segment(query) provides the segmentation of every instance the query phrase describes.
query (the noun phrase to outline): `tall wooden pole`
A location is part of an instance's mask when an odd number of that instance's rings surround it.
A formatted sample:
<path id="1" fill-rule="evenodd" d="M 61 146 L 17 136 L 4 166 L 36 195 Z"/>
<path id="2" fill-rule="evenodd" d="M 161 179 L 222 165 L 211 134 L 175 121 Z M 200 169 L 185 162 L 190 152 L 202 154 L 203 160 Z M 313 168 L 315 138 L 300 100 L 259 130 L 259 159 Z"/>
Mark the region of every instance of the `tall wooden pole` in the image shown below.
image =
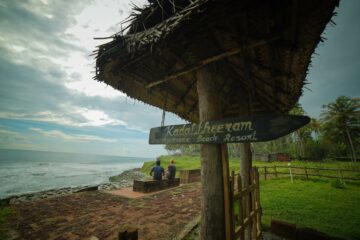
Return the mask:
<path id="1" fill-rule="evenodd" d="M 223 177 L 228 178 L 228 169 L 224 169 L 222 162 L 227 161 L 227 156 L 226 147 L 219 144 L 201 144 L 201 171 L 202 193 L 201 235 L 201 240 L 222 240 L 226 239 L 229 233 L 226 229 L 225 218 L 229 213 L 223 209 L 229 208 L 226 201 L 228 195 L 224 194 L 224 190 L 227 190 L 227 181 L 224 181 Z M 196 72 L 198 97 L 199 99 L 199 115 L 200 121 L 205 121 L 222 119 L 221 101 L 215 81 L 215 77 L 208 68 L 203 68 Z"/>
<path id="2" fill-rule="evenodd" d="M 247 188 L 249 186 L 250 180 L 249 182 L 251 167 L 252 169 L 252 158 L 251 147 L 250 143 L 241 143 L 239 144 L 240 152 L 240 174 L 242 181 L 243 188 Z M 241 110 L 239 113 L 240 116 L 248 116 L 250 113 L 249 109 L 249 105 L 248 92 L 243 89 L 239 94 L 239 102 L 240 106 L 242 106 Z M 250 220 L 250 211 L 251 205 L 250 201 L 251 201 L 249 194 L 245 199 L 244 209 L 245 217 L 248 217 Z M 251 234 L 252 230 L 251 228 L 251 224 L 249 224 L 245 230 L 245 238 L 246 240 L 250 240 L 251 238 Z"/>

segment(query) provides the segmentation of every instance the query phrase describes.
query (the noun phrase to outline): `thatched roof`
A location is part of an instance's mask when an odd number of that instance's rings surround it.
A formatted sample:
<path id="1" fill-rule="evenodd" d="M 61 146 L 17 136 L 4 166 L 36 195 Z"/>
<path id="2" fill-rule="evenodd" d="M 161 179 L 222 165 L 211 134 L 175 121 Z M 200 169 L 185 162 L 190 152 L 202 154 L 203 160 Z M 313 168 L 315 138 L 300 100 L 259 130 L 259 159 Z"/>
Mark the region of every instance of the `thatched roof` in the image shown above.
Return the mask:
<path id="1" fill-rule="evenodd" d="M 191 0 L 152 0 L 143 9 L 137 8 L 130 18 L 129 28 L 115 35 L 111 42 L 102 45 L 97 49 L 96 79 L 104 82 L 134 98 L 174 113 L 187 120 L 194 122 L 198 121 L 198 101 L 194 71 L 205 66 L 210 68 L 222 77 L 218 79 L 219 93 L 221 97 L 224 117 L 238 116 L 240 107 L 238 103 L 239 93 L 245 91 L 250 102 L 249 108 L 252 113 L 287 112 L 296 104 L 301 94 L 311 57 L 318 43 L 322 41 L 321 34 L 333 15 L 339 0 Z"/>

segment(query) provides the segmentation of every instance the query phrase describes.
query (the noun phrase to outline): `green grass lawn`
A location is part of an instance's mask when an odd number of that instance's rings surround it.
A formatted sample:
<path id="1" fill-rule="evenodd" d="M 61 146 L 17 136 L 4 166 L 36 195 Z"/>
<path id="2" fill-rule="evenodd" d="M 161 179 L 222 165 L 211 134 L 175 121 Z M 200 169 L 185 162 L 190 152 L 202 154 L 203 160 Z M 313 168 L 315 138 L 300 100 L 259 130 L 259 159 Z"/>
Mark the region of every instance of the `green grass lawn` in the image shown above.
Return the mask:
<path id="1" fill-rule="evenodd" d="M 297 224 L 298 226 L 313 228 L 331 235 L 347 239 L 360 239 L 360 184 L 348 183 L 345 188 L 335 188 L 331 183 L 335 180 L 314 180 L 306 181 L 298 179 L 292 185 L 288 178 L 280 178 L 266 181 L 260 180 L 261 202 L 263 210 L 262 222 L 264 226 L 269 227 L 271 219 L 278 219 Z"/>
<path id="2" fill-rule="evenodd" d="M 200 168 L 200 161 L 199 157 L 187 156 L 162 156 L 161 159 L 161 167 L 162 165 L 166 171 L 167 167 L 172 159 L 174 158 L 177 169 L 176 175 L 178 176 L 179 174 L 179 170 L 183 170 L 194 169 Z M 151 170 L 152 167 L 155 166 L 155 160 L 153 161 L 145 162 L 140 170 L 144 173 L 149 174 Z"/>
<path id="3" fill-rule="evenodd" d="M 328 234 L 346 239 L 360 239 L 360 181 L 355 182 L 347 182 L 344 188 L 337 188 L 338 185 L 334 179 L 312 177 L 308 182 L 298 177 L 295 178 L 294 184 L 291 183 L 290 178 L 287 176 L 280 178 L 260 181 L 261 203 L 263 209 L 262 224 L 265 228 L 269 227 L 271 219 L 275 219 L 282 220 L 296 224 L 300 227 L 309 227 Z M 324 162 L 308 162 L 292 161 L 291 165 L 300 167 L 337 168 L 345 169 L 360 170 L 360 163 L 330 161 Z M 161 165 L 166 167 L 171 159 L 174 159 L 178 170 L 185 169 L 193 169 L 200 168 L 200 162 L 199 157 L 179 156 L 163 156 L 161 159 Z M 276 162 L 266 163 L 254 160 L 253 165 L 258 167 L 265 166 L 287 166 L 288 163 L 280 162 Z M 240 160 L 233 158 L 229 160 L 230 170 L 239 171 Z M 149 173 L 154 161 L 143 164 L 142 172 Z M 359 173 L 354 173 L 356 177 L 360 177 Z"/>

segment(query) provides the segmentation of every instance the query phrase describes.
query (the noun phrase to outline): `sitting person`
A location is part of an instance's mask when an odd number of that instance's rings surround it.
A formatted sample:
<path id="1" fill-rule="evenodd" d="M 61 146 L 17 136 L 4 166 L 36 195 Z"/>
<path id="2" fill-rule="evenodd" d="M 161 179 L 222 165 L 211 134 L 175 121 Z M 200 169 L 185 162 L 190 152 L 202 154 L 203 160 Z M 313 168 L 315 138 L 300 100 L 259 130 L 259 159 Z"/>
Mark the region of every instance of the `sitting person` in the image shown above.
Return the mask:
<path id="1" fill-rule="evenodd" d="M 168 167 L 167 173 L 167 177 L 169 180 L 173 180 L 175 178 L 176 172 L 176 168 L 174 160 L 172 159 L 170 162 L 169 166 Z"/>
<path id="2" fill-rule="evenodd" d="M 150 174 L 152 177 L 153 175 L 153 180 L 157 180 L 158 181 L 162 180 L 162 176 L 164 176 L 164 168 L 160 166 L 160 160 L 158 157 L 156 161 L 156 166 L 152 167 Z"/>

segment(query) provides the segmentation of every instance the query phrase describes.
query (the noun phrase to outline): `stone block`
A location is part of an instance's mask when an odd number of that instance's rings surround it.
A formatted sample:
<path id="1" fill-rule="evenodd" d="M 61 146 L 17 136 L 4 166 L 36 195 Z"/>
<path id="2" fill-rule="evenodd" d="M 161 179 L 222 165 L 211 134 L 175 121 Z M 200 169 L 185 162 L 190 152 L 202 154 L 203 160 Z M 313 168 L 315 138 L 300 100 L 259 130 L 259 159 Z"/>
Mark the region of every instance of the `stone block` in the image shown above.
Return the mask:
<path id="1" fill-rule="evenodd" d="M 181 170 L 179 173 L 180 179 L 180 183 L 182 184 L 186 184 L 194 182 L 200 182 L 201 180 L 201 170 L 199 169 L 194 169 L 190 170 Z"/>
<path id="2" fill-rule="evenodd" d="M 91 187 L 86 187 L 81 189 L 75 192 L 82 192 L 93 191 L 97 191 L 98 190 L 98 186 L 89 186 Z"/>
<path id="3" fill-rule="evenodd" d="M 271 223 L 271 232 L 281 237 L 283 237 L 287 239 L 295 240 L 296 238 L 297 228 L 296 230 L 296 225 L 294 224 L 289 223 L 277 220 L 272 220 Z"/>
<path id="4" fill-rule="evenodd" d="M 136 192 L 141 192 L 146 193 L 153 192 L 165 189 L 174 187 L 179 186 L 180 182 L 180 178 L 176 178 L 172 180 L 164 180 L 158 181 L 154 180 L 144 181 L 134 180 L 133 187 L 133 191 Z"/>
<path id="5" fill-rule="evenodd" d="M 321 240 L 339 240 L 339 238 L 332 237 L 326 234 L 310 228 L 298 228 L 297 231 L 297 240 L 314 240 L 312 239 Z"/>

